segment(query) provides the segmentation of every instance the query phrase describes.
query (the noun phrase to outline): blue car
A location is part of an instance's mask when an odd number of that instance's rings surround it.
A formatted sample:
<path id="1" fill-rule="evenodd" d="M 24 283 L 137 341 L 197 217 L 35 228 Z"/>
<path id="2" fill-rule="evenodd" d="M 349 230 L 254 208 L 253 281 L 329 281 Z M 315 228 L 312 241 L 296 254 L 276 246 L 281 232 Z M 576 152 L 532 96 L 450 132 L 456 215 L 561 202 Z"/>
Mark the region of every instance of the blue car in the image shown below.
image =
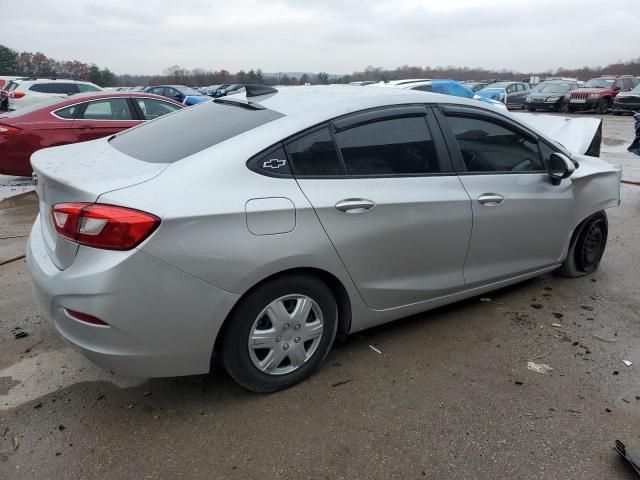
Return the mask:
<path id="1" fill-rule="evenodd" d="M 437 93 L 473 99 L 496 106 L 504 108 L 504 104 L 497 99 L 480 96 L 469 87 L 454 80 L 444 79 L 431 79 L 429 80 L 412 81 L 398 85 L 399 88 L 403 88 Z"/>
<path id="2" fill-rule="evenodd" d="M 159 86 L 147 87 L 144 92 L 163 96 L 182 103 L 189 106 L 211 100 L 211 98 L 190 87 L 182 85 L 161 85 Z"/>

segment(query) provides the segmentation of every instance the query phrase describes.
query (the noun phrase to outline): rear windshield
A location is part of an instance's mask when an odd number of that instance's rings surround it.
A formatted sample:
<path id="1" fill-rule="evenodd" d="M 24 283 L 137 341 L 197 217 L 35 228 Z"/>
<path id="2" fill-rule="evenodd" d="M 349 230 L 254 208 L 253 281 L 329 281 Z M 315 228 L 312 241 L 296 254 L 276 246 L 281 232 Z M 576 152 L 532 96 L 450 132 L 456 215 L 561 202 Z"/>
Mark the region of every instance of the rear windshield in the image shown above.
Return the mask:
<path id="1" fill-rule="evenodd" d="M 153 163 L 173 163 L 233 137 L 285 116 L 273 110 L 252 108 L 244 104 L 218 103 L 212 101 L 202 103 L 196 106 L 184 109 L 157 119 L 137 128 L 117 134 L 109 140 L 112 146 L 123 153 L 142 161 Z"/>

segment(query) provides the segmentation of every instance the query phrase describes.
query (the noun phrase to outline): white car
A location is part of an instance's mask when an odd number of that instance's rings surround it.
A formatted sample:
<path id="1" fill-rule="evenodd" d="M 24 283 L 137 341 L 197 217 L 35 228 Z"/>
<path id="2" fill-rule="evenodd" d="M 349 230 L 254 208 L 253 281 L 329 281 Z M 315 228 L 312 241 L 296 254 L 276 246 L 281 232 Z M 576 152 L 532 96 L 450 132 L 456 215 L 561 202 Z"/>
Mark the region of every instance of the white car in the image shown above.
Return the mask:
<path id="1" fill-rule="evenodd" d="M 89 92 L 102 91 L 102 88 L 90 82 L 82 81 L 58 79 L 19 79 L 11 81 L 5 85 L 2 91 L 2 99 L 8 102 L 7 109 L 14 110 L 28 106 L 53 97 L 59 97 L 64 98 L 70 95 Z"/>

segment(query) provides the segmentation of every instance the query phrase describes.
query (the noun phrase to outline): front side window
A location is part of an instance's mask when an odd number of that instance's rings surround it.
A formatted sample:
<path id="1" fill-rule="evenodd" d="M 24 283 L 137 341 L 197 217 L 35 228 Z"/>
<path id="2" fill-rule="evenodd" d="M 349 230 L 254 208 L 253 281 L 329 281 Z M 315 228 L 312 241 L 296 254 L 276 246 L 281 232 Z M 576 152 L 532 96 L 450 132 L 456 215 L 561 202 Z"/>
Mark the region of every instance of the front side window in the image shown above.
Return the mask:
<path id="1" fill-rule="evenodd" d="M 537 144 L 522 134 L 489 120 L 459 116 L 447 116 L 448 123 L 458 143 L 466 168 L 468 172 L 506 172 L 513 173 L 546 171 L 540 156 Z"/>
<path id="2" fill-rule="evenodd" d="M 331 135 L 328 128 L 323 128 L 291 142 L 287 146 L 287 152 L 294 166 L 296 175 L 301 176 L 317 176 L 340 175 L 344 174 L 342 166 Z"/>
<path id="3" fill-rule="evenodd" d="M 344 161 L 348 175 L 383 175 L 426 174 L 438 172 L 439 168 L 434 146 L 424 117 L 408 117 L 404 118 L 389 119 L 354 127 L 336 134 L 336 140 Z"/>
<path id="4" fill-rule="evenodd" d="M 161 116 L 175 111 L 180 109 L 180 107 L 170 103 L 148 98 L 136 98 L 135 100 L 142 113 L 145 120 L 152 120 Z"/>
<path id="5" fill-rule="evenodd" d="M 99 88 L 89 84 L 79 84 L 77 85 L 79 92 L 83 93 L 86 92 L 92 92 L 99 91 Z"/>
<path id="6" fill-rule="evenodd" d="M 624 90 L 624 81 L 622 80 L 617 80 L 614 84 L 614 88 L 622 90 L 623 88 Z"/>
<path id="7" fill-rule="evenodd" d="M 86 108 L 80 118 L 88 120 L 97 120 L 126 121 L 134 119 L 125 98 L 115 98 L 89 102 L 86 107 Z"/>

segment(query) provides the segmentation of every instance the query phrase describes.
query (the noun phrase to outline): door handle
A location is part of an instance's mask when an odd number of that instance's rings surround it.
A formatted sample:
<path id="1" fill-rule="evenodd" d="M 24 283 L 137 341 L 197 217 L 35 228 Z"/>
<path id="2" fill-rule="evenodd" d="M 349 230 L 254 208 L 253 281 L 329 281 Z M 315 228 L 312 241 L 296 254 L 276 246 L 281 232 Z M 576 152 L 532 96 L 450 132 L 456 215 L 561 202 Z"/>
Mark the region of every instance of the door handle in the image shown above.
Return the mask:
<path id="1" fill-rule="evenodd" d="M 345 199 L 335 204 L 335 208 L 343 212 L 348 213 L 362 213 L 367 211 L 371 209 L 376 206 L 375 202 L 365 199 Z"/>
<path id="2" fill-rule="evenodd" d="M 491 193 L 481 195 L 478 199 L 478 202 L 483 205 L 490 206 L 496 206 L 504 202 L 504 198 L 502 195 Z"/>
<path id="3" fill-rule="evenodd" d="M 76 128 L 84 130 L 90 130 L 95 129 L 95 127 L 91 125 L 80 125 Z"/>

